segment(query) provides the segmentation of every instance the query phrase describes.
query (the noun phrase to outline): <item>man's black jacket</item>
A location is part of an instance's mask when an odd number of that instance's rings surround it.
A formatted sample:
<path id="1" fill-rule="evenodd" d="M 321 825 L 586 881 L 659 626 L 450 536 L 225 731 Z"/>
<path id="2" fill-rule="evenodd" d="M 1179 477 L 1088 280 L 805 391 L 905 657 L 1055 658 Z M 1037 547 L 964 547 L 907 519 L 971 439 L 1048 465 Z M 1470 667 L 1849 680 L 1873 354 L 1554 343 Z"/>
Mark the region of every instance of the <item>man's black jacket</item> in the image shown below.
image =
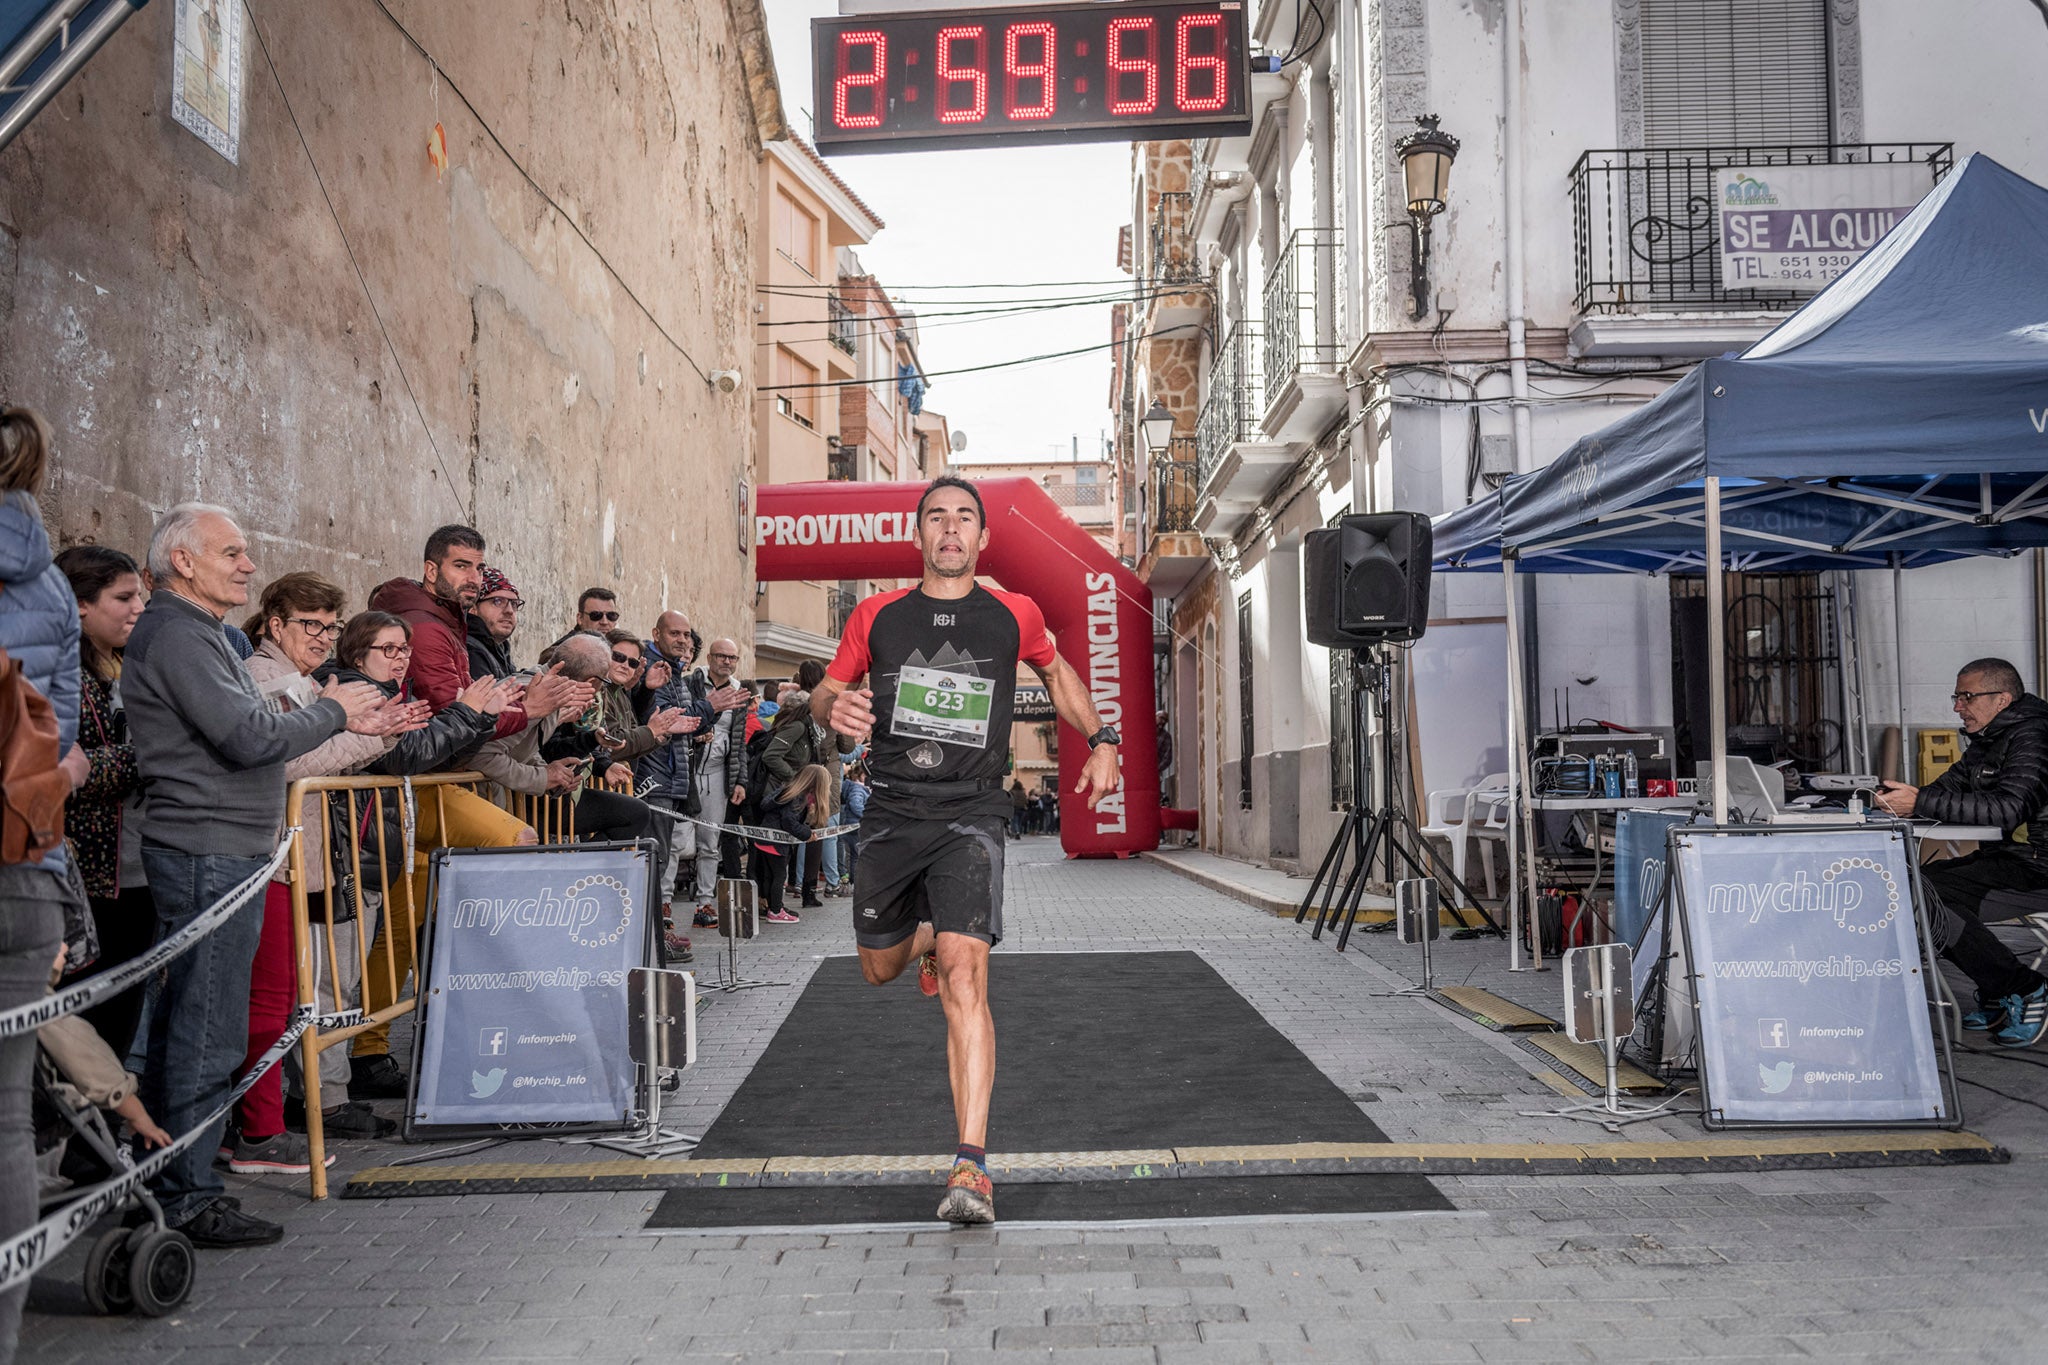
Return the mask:
<path id="1" fill-rule="evenodd" d="M 1995 826 L 2008 834 L 2025 824 L 2029 838 L 2024 846 L 2006 842 L 2008 847 L 2048 867 L 2048 703 L 2027 692 L 1994 717 L 1978 734 L 1966 736 L 1966 749 L 1958 762 L 1919 792 L 1915 814 L 1947 824 Z"/>

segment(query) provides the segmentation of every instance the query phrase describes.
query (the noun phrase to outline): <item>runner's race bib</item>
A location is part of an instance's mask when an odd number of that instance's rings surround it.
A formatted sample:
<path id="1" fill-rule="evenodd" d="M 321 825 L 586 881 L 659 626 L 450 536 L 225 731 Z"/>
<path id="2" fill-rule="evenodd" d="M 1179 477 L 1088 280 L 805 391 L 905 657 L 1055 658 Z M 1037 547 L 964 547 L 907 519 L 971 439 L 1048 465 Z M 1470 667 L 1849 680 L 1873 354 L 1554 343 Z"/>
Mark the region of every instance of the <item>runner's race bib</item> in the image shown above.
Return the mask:
<path id="1" fill-rule="evenodd" d="M 955 672 L 906 666 L 900 670 L 891 730 L 895 736 L 929 740 L 979 749 L 987 746 L 995 681 Z"/>

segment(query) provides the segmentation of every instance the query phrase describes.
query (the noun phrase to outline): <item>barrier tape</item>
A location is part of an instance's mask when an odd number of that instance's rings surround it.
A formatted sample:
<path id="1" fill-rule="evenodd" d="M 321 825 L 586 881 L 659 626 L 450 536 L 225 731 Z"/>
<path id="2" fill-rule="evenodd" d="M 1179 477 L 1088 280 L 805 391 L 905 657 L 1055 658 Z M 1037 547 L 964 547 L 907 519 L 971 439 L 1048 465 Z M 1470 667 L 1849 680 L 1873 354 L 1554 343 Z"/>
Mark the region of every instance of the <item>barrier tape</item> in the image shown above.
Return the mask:
<path id="1" fill-rule="evenodd" d="M 183 954 L 239 911 L 252 895 L 268 883 L 282 866 L 298 827 L 288 828 L 266 866 L 237 886 L 174 935 L 155 944 L 141 956 L 17 1008 L 0 1013 L 0 1040 L 32 1031 L 49 1022 L 88 1007 L 136 985 Z"/>
<path id="2" fill-rule="evenodd" d="M 668 816 L 677 823 L 689 823 L 756 841 L 796 845 L 824 842 L 859 829 L 858 824 L 828 826 L 815 832 L 809 839 L 800 840 L 780 829 L 740 824 L 729 824 L 686 815 L 655 805 L 655 810 Z"/>
<path id="3" fill-rule="evenodd" d="M 354 1008 L 317 1016 L 310 1005 L 297 1005 L 292 1023 L 239 1080 L 225 1101 L 200 1124 L 137 1162 L 125 1146 L 115 1149 L 127 1170 L 80 1193 L 78 1198 L 56 1213 L 0 1245 L 0 1293 L 25 1280 L 50 1263 L 100 1217 L 123 1204 L 128 1196 L 225 1116 L 264 1075 L 283 1060 L 309 1027 L 332 1029 L 350 1027 L 363 1021 L 362 1010 Z"/>

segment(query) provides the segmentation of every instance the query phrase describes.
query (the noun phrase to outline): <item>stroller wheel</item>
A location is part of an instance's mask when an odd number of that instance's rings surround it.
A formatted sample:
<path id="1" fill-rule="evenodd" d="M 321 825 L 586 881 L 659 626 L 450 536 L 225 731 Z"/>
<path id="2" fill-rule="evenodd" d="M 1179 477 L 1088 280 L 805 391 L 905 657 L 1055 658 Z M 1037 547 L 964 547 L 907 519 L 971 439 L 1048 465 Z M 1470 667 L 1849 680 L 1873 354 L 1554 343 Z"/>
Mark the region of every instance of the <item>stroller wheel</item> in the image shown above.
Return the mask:
<path id="1" fill-rule="evenodd" d="M 129 1281 L 129 1273 L 132 1259 L 127 1246 L 134 1229 L 117 1226 L 101 1234 L 94 1242 L 88 1254 L 84 1276 L 84 1289 L 88 1303 L 95 1312 L 102 1315 L 118 1315 L 130 1312 L 135 1304 Z"/>
<path id="2" fill-rule="evenodd" d="M 129 1283 L 134 1309 L 141 1314 L 154 1317 L 168 1314 L 185 1301 L 193 1285 L 195 1260 L 192 1244 L 184 1234 L 174 1230 L 148 1228 L 135 1244 L 128 1269 Z"/>

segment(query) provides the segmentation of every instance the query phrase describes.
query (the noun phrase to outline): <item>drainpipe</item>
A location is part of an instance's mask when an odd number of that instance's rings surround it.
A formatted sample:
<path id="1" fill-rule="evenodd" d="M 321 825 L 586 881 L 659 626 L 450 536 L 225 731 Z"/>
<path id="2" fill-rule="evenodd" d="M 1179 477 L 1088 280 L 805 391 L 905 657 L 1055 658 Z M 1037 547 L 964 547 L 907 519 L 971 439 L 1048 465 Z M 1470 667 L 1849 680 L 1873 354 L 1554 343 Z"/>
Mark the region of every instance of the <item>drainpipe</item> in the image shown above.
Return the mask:
<path id="1" fill-rule="evenodd" d="M 1523 170 L 1520 130 L 1523 125 L 1524 75 L 1521 0 L 1506 0 L 1504 31 L 1504 112 L 1502 132 L 1502 178 L 1504 202 L 1504 278 L 1515 471 L 1526 472 L 1534 468 L 1527 360 L 1522 177 Z"/>

